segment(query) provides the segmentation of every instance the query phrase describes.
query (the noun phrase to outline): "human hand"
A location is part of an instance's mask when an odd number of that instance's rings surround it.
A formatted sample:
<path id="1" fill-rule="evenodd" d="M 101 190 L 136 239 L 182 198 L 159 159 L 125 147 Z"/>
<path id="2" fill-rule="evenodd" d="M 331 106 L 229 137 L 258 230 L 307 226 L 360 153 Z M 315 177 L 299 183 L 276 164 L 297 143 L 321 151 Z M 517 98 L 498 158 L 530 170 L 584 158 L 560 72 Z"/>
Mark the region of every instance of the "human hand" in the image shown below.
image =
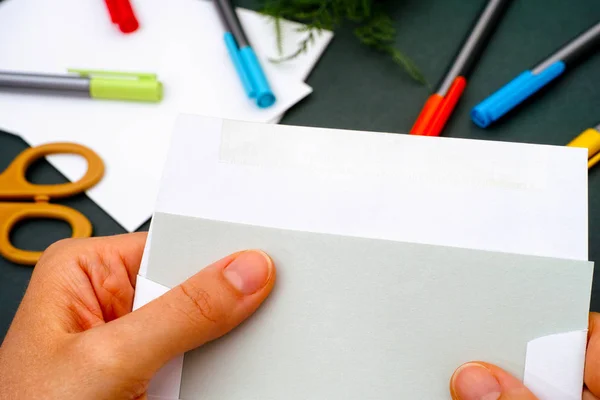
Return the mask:
<path id="1" fill-rule="evenodd" d="M 459 367 L 452 376 L 450 383 L 450 389 L 453 400 L 538 400 L 520 381 L 498 367 L 487 363 L 479 362 L 471 362 Z M 585 365 L 584 381 L 585 385 L 582 400 L 600 400 L 600 314 L 590 312 L 587 351 Z"/>
<path id="2" fill-rule="evenodd" d="M 56 243 L 46 250 L 35 268 L 28 288 L 0 350 L 0 399 L 145 399 L 149 381 L 158 369 L 172 358 L 227 333 L 252 314 L 269 294 L 275 282 L 275 269 L 270 258 L 262 252 L 250 251 L 233 254 L 205 268 L 185 282 L 138 310 L 131 312 L 136 278 L 146 238 L 145 232 L 104 238 L 70 239 Z"/>

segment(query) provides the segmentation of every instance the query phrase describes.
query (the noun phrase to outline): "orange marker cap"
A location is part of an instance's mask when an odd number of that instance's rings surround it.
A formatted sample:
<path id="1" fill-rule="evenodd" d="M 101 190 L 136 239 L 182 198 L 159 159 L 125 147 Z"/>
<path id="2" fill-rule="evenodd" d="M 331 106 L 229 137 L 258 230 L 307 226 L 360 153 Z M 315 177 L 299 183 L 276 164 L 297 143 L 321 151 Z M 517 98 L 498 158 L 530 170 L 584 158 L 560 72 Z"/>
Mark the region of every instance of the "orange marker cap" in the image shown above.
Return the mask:
<path id="1" fill-rule="evenodd" d="M 409 134 L 429 136 L 439 136 L 451 114 L 466 86 L 466 79 L 460 75 L 453 82 L 445 96 L 434 94 L 430 96 L 415 123 L 411 129 Z"/>

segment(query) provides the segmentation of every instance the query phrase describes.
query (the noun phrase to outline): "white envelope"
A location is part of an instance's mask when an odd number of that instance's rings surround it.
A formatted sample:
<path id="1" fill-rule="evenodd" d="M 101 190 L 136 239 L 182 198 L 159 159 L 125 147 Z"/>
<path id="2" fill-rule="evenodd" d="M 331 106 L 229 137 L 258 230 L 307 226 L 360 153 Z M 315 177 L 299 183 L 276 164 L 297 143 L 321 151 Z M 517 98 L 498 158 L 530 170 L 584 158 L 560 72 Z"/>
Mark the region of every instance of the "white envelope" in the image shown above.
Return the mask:
<path id="1" fill-rule="evenodd" d="M 568 332 L 553 332 L 527 343 L 524 377 L 526 384 L 542 399 L 571 399 L 580 396 L 585 352 L 587 304 L 591 282 L 591 265 L 580 262 L 587 260 L 587 154 L 585 150 L 562 147 L 387 134 L 255 124 L 185 115 L 178 119 L 156 206 L 156 212 L 239 226 L 256 226 L 257 231 L 274 229 L 311 234 L 444 246 L 476 250 L 473 254 L 487 259 L 479 250 L 490 251 L 489 259 L 521 260 L 525 257 L 533 263 L 574 263 L 581 282 L 570 289 L 579 288 L 578 303 L 568 305 L 576 308 L 579 316 L 578 328 Z M 139 307 L 168 290 L 168 285 L 148 279 L 149 256 L 151 252 L 154 225 L 152 224 L 137 284 L 134 308 Z M 168 398 L 178 398 L 183 362 L 183 355 L 167 365 L 151 383 L 149 395 Z M 219 342 L 207 352 L 218 355 L 222 346 Z M 243 346 L 243 335 L 235 335 L 236 345 Z M 269 308 L 277 303 L 278 292 L 270 301 Z M 293 366 L 283 364 L 283 374 Z"/>

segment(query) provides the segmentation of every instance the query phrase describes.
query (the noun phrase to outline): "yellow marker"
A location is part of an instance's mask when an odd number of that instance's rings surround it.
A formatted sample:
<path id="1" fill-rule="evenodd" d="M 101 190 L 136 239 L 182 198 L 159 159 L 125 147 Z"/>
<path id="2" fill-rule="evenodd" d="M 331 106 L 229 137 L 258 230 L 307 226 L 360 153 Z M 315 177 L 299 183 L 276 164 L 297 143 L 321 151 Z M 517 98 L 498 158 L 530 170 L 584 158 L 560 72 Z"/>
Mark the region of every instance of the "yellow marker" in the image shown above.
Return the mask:
<path id="1" fill-rule="evenodd" d="M 593 167 L 600 159 L 600 125 L 596 126 L 598 127 L 588 129 L 583 132 L 569 143 L 567 146 L 573 147 L 588 148 L 588 168 Z"/>

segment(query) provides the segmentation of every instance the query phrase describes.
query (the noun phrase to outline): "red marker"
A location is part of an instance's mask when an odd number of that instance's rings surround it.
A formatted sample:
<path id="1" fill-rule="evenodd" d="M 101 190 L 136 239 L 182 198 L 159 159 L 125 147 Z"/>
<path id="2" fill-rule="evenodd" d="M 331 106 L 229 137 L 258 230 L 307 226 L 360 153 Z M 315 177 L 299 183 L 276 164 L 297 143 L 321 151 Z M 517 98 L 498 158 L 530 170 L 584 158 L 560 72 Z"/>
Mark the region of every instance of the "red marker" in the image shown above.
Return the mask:
<path id="1" fill-rule="evenodd" d="M 484 46 L 498 23 L 510 0 L 490 0 L 481 14 L 450 69 L 444 78 L 437 92 L 430 96 L 415 123 L 411 129 L 410 134 L 430 136 L 439 136 L 466 86 L 466 77 L 474 65 Z"/>
<path id="2" fill-rule="evenodd" d="M 112 22 L 118 26 L 122 33 L 131 33 L 137 30 L 139 26 L 139 24 L 129 0 L 105 0 Z"/>

